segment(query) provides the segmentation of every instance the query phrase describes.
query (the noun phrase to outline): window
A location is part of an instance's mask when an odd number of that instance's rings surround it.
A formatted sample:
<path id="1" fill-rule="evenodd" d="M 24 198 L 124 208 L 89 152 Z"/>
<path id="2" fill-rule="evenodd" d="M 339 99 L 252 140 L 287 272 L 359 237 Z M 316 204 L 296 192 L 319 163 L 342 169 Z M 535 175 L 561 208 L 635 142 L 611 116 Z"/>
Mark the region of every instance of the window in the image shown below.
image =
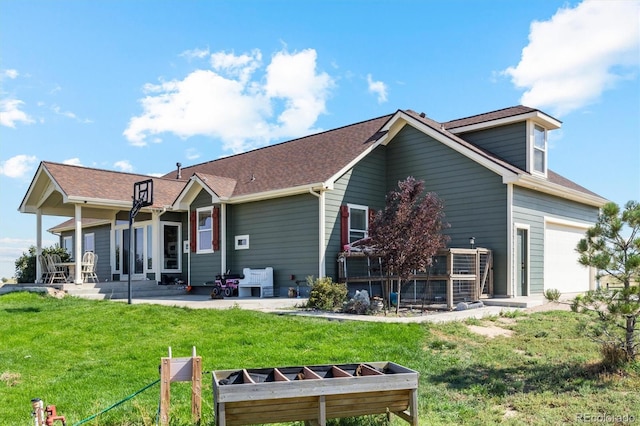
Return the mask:
<path id="1" fill-rule="evenodd" d="M 533 136 L 533 171 L 544 174 L 546 174 L 546 159 L 547 143 L 546 130 L 538 125 L 534 125 Z"/>
<path id="2" fill-rule="evenodd" d="M 353 242 L 364 238 L 368 235 L 367 231 L 368 227 L 368 207 L 364 206 L 352 205 L 348 205 L 349 209 L 349 243 L 353 243 Z"/>
<path id="3" fill-rule="evenodd" d="M 66 236 L 64 237 L 63 238 L 63 247 L 72 259 L 74 257 L 73 242 L 73 237 L 71 236 Z"/>
<path id="4" fill-rule="evenodd" d="M 212 241 L 213 234 L 212 221 L 212 208 L 197 209 L 197 252 L 200 253 L 213 252 Z"/>
<path id="5" fill-rule="evenodd" d="M 238 235 L 240 236 L 235 236 L 235 248 L 236 250 L 249 249 L 249 235 Z"/>
<path id="6" fill-rule="evenodd" d="M 84 235 L 84 251 L 87 252 L 85 251 L 95 252 L 95 234 L 93 233 L 88 233 Z"/>
<path id="7" fill-rule="evenodd" d="M 147 225 L 146 233 L 147 233 L 146 257 L 147 261 L 147 269 L 150 269 L 149 270 L 153 268 L 153 257 L 152 252 L 153 254 L 152 236 L 153 232 L 152 231 L 153 228 L 152 225 Z"/>
<path id="8" fill-rule="evenodd" d="M 163 270 L 168 271 L 176 271 L 180 270 L 180 241 L 179 237 L 181 233 L 179 224 L 163 223 L 162 228 Z"/>

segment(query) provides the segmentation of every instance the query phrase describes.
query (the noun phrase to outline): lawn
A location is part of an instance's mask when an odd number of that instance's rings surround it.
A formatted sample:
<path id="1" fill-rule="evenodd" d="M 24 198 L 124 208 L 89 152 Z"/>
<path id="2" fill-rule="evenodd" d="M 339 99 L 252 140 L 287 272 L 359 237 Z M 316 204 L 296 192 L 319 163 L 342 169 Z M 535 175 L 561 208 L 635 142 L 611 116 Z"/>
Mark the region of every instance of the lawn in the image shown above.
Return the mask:
<path id="1" fill-rule="evenodd" d="M 158 366 L 170 345 L 174 357 L 190 356 L 193 345 L 204 360 L 203 425 L 214 425 L 210 370 L 225 369 L 383 361 L 392 361 L 420 372 L 419 404 L 421 424 L 556 424 L 569 423 L 604 414 L 620 420 L 640 419 L 640 362 L 623 371 L 603 372 L 599 365 L 598 346 L 576 332 L 578 317 L 572 312 L 554 311 L 445 324 L 401 324 L 327 321 L 322 319 L 281 316 L 238 309 L 205 310 L 84 300 L 73 298 L 58 299 L 25 293 L 12 293 L 0 297 L 0 425 L 18 425 L 31 423 L 31 398 L 40 398 L 47 404 L 54 404 L 70 426 L 74 425 L 132 394 L 158 379 Z M 160 387 L 155 385 L 142 393 L 86 423 L 90 425 L 155 425 Z M 188 425 L 190 418 L 190 383 L 173 383 L 171 393 L 172 425 Z M 486 337 L 471 331 L 471 327 L 498 327 L 511 331 L 510 336 Z M 382 424 L 379 418 L 358 419 L 349 424 Z M 407 424 L 395 418 L 393 425 Z"/>

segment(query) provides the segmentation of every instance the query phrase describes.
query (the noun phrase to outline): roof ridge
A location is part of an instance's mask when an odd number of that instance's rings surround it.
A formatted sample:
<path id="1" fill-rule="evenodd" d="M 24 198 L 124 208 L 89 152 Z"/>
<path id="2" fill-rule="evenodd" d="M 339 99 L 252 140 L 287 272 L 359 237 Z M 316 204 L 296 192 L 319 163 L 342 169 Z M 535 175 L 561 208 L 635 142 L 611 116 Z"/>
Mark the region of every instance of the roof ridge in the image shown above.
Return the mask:
<path id="1" fill-rule="evenodd" d="M 175 181 L 176 179 L 167 178 L 165 175 L 160 176 L 148 175 L 150 174 L 137 173 L 106 169 L 104 168 L 85 166 L 73 164 L 68 164 L 51 161 L 42 160 L 41 163 L 47 165 L 47 164 L 51 165 L 69 167 L 94 171 L 110 173 L 116 173 L 121 175 L 125 175 L 145 177 L 155 179 L 159 179 L 167 181 Z"/>
<path id="2" fill-rule="evenodd" d="M 441 123 L 445 125 L 452 122 L 472 119 L 473 118 L 496 113 L 513 109 L 514 110 L 520 108 L 525 108 L 531 111 L 538 111 L 537 109 L 525 106 L 525 105 L 520 104 L 512 106 L 484 112 L 464 117 L 453 119 Z M 514 112 L 513 116 L 519 114 Z"/>

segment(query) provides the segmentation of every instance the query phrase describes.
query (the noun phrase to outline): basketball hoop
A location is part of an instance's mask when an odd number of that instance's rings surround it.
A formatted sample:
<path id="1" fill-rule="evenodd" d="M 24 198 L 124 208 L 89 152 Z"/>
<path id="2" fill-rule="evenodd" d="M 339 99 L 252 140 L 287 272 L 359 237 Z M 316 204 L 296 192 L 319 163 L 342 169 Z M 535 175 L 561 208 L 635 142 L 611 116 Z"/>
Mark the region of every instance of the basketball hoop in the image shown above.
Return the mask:
<path id="1" fill-rule="evenodd" d="M 135 216 L 137 215 L 141 208 L 153 205 L 153 182 L 152 178 L 147 180 L 134 183 L 134 188 L 132 208 L 129 215 L 129 236 L 128 261 L 129 265 L 128 276 L 128 304 L 132 304 L 131 280 L 131 276 L 133 272 L 133 264 L 132 243 L 133 239 L 132 232 L 132 227 Z"/>

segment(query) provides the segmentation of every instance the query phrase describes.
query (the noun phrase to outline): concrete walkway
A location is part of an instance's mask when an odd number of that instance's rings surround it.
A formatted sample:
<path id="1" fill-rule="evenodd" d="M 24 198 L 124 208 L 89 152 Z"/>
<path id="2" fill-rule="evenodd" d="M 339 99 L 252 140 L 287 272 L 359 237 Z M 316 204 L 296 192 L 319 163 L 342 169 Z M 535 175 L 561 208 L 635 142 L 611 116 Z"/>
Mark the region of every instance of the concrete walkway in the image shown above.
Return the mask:
<path id="1" fill-rule="evenodd" d="M 225 309 L 236 308 L 273 313 L 281 315 L 304 316 L 320 318 L 337 321 L 359 321 L 405 323 L 463 321 L 469 318 L 479 319 L 490 316 L 496 316 L 503 312 L 515 311 L 529 306 L 520 300 L 520 307 L 508 306 L 489 306 L 461 311 L 431 311 L 423 313 L 417 311 L 398 316 L 394 313 L 374 315 L 360 315 L 337 313 L 330 313 L 323 311 L 315 311 L 300 309 L 306 304 L 307 298 L 243 298 L 235 297 L 213 300 L 210 296 L 185 294 L 181 296 L 150 298 L 132 298 L 132 304 L 156 304 L 168 306 L 185 307 L 196 309 Z M 120 302 L 127 302 L 127 300 L 116 300 Z M 537 304 L 537 300 L 530 302 Z"/>

